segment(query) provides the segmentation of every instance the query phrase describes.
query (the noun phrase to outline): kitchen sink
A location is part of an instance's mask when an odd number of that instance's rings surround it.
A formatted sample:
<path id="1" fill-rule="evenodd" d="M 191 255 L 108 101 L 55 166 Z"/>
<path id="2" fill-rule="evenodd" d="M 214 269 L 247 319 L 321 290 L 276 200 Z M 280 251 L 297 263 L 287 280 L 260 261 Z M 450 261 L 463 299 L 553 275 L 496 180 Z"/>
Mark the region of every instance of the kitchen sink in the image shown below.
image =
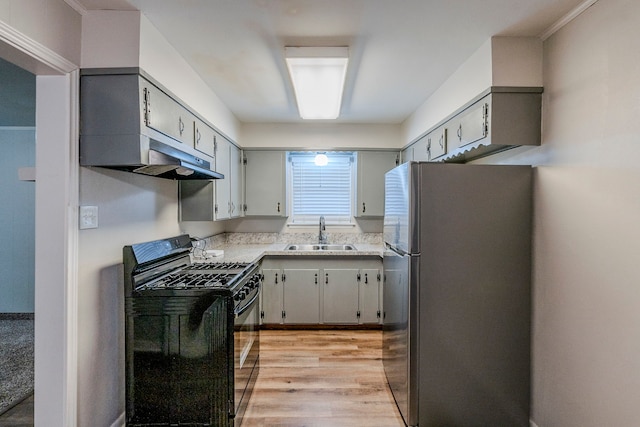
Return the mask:
<path id="1" fill-rule="evenodd" d="M 298 251 L 343 251 L 356 250 L 355 246 L 348 244 L 291 244 L 287 246 L 286 245 L 285 250 Z"/>

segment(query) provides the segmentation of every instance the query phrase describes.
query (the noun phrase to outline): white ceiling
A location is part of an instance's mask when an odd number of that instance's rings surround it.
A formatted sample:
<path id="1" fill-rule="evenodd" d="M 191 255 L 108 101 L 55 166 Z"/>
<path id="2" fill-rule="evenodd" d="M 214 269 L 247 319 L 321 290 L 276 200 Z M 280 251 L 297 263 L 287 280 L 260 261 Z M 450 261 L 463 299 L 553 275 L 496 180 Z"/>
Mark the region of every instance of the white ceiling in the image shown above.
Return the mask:
<path id="1" fill-rule="evenodd" d="M 470 55 L 492 36 L 538 36 L 585 0 L 187 0 L 75 0 L 88 9 L 138 9 L 150 20 L 239 119 L 244 122 L 300 122 L 283 56 L 284 46 L 350 46 L 350 59 L 341 115 L 337 122 L 362 123 L 400 123 L 419 107 Z"/>

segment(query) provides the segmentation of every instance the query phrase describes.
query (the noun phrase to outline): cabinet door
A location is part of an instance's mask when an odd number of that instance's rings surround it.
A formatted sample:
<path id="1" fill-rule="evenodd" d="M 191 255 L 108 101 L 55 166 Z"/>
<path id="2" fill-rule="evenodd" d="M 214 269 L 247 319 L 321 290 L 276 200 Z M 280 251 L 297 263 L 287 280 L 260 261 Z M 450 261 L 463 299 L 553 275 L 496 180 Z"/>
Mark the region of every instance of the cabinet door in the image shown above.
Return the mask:
<path id="1" fill-rule="evenodd" d="M 245 170 L 245 190 L 246 216 L 273 216 L 282 217 L 286 216 L 285 193 L 285 151 L 245 151 L 244 155 L 246 159 Z"/>
<path id="2" fill-rule="evenodd" d="M 380 302 L 380 271 L 377 269 L 362 269 L 359 284 L 359 302 L 360 318 L 359 320 L 361 324 L 372 323 L 379 323 L 380 311 L 379 300 Z"/>
<path id="3" fill-rule="evenodd" d="M 230 218 L 237 218 L 243 215 L 242 188 L 242 175 L 241 171 L 242 163 L 242 154 L 240 149 L 231 143 L 230 148 Z"/>
<path id="4" fill-rule="evenodd" d="M 429 161 L 429 154 L 428 135 L 423 137 L 417 141 L 412 145 L 413 149 L 413 155 L 412 160 L 419 161 Z"/>
<path id="5" fill-rule="evenodd" d="M 409 147 L 408 147 L 402 151 L 401 156 L 401 162 L 403 163 L 414 160 L 414 147 L 413 145 Z"/>
<path id="6" fill-rule="evenodd" d="M 320 323 L 320 294 L 319 292 L 320 270 L 316 269 L 284 269 L 284 310 L 285 314 L 284 323 L 289 324 L 316 324 Z"/>
<path id="7" fill-rule="evenodd" d="M 346 324 L 358 324 L 358 269 L 324 269 L 323 273 L 323 323 Z"/>
<path id="8" fill-rule="evenodd" d="M 230 149 L 231 143 L 224 138 L 217 138 L 216 153 L 215 157 L 216 171 L 224 175 L 224 179 L 215 180 L 215 219 L 220 220 L 229 219 L 230 217 L 231 205 L 230 196 Z"/>
<path id="9" fill-rule="evenodd" d="M 427 136 L 427 140 L 429 157 L 428 160 L 433 160 L 438 158 L 442 156 L 447 153 L 447 128 L 443 126 L 443 127 L 438 128 L 429 134 Z"/>
<path id="10" fill-rule="evenodd" d="M 215 155 L 216 132 L 204 122 L 196 118 L 194 121 L 194 148 L 212 157 Z"/>
<path id="11" fill-rule="evenodd" d="M 385 173 L 396 166 L 397 152 L 387 151 L 378 152 L 374 151 L 362 151 L 358 153 L 358 162 L 356 216 L 359 217 L 384 216 L 384 177 Z"/>
<path id="12" fill-rule="evenodd" d="M 262 307 L 261 316 L 263 324 L 281 324 L 283 321 L 283 317 L 284 289 L 280 269 L 263 269 L 262 272 L 264 276 L 263 285 L 261 296 L 262 300 Z"/>
<path id="13" fill-rule="evenodd" d="M 487 126 L 488 108 L 489 106 L 487 102 L 480 102 L 461 113 L 460 117 L 458 121 L 458 126 L 455 137 L 457 139 L 459 147 L 475 142 L 486 137 L 488 130 Z"/>
<path id="14" fill-rule="evenodd" d="M 194 117 L 191 113 L 174 100 L 159 89 L 151 84 L 147 84 L 144 90 L 145 104 L 145 125 L 192 147 L 193 147 Z"/>

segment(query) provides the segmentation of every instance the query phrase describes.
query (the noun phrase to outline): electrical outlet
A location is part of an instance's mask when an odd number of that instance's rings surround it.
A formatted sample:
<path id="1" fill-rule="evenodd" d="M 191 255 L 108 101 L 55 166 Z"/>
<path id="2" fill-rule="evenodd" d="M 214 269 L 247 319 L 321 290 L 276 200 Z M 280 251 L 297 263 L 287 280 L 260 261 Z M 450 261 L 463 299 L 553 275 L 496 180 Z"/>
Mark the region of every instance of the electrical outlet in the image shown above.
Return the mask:
<path id="1" fill-rule="evenodd" d="M 87 229 L 98 228 L 98 206 L 80 206 L 79 217 L 79 229 Z"/>

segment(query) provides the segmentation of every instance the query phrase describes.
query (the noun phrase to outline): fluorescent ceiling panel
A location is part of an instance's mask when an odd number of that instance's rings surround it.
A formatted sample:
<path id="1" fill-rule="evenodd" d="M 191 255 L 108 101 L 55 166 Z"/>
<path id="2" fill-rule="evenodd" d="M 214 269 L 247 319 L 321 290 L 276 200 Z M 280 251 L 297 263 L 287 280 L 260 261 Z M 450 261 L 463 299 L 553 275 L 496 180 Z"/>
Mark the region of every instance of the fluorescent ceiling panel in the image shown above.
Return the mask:
<path id="1" fill-rule="evenodd" d="M 300 116 L 304 119 L 335 119 L 339 116 L 348 60 L 348 47 L 285 47 L 285 57 L 293 85 Z"/>

